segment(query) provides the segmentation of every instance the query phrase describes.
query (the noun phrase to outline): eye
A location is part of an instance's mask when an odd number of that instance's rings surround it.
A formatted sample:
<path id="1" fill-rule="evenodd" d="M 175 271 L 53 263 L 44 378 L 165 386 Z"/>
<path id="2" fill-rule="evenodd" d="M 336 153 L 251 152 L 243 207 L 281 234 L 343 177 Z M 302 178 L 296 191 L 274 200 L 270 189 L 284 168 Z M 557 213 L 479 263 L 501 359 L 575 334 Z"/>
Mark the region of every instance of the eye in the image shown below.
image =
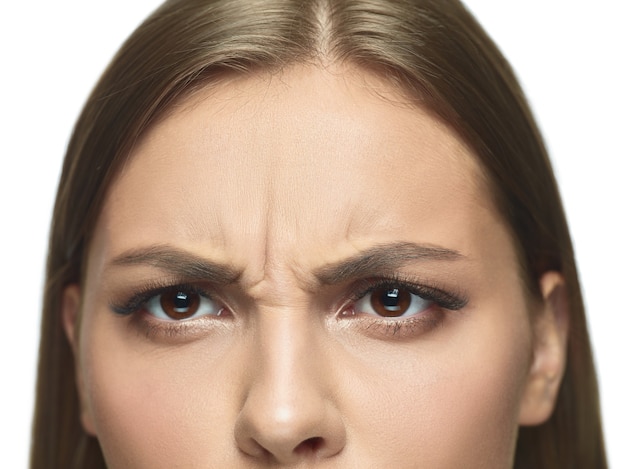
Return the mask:
<path id="1" fill-rule="evenodd" d="M 415 315 L 424 311 L 433 304 L 433 302 L 422 298 L 416 294 L 410 292 L 409 289 L 400 287 L 388 287 L 386 286 L 373 289 L 356 302 L 354 306 L 354 313 L 362 313 L 391 318 L 410 316 Z"/>
<path id="2" fill-rule="evenodd" d="M 219 316 L 223 309 L 216 302 L 196 291 L 182 288 L 173 288 L 152 297 L 145 304 L 145 310 L 158 319 L 172 321 L 179 321 L 193 319 L 203 316 L 212 315 Z"/>

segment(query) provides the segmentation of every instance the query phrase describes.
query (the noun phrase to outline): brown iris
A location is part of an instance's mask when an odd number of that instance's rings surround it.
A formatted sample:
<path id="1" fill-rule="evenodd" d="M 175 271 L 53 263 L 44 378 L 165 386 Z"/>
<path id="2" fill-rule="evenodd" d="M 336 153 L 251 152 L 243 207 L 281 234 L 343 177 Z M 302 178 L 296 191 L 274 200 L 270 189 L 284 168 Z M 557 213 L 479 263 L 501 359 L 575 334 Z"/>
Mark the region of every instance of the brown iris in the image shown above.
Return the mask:
<path id="1" fill-rule="evenodd" d="M 162 293 L 160 299 L 161 306 L 166 315 L 175 320 L 181 320 L 188 319 L 196 313 L 200 304 L 200 296 L 196 293 L 189 292 L 178 290 L 174 290 Z"/>
<path id="2" fill-rule="evenodd" d="M 403 315 L 407 310 L 411 303 L 411 293 L 407 291 L 394 288 L 379 288 L 371 292 L 371 304 L 374 311 L 378 314 L 384 317 L 398 317 Z"/>

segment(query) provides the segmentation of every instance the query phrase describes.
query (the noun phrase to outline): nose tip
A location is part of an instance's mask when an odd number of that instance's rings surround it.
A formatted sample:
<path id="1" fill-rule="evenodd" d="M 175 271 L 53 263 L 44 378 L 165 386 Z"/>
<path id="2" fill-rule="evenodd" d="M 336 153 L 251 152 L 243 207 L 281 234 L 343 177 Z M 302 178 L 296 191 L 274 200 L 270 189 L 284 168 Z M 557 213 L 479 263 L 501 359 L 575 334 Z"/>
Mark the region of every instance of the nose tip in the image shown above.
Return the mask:
<path id="1" fill-rule="evenodd" d="M 241 412 L 235 429 L 237 444 L 244 453 L 257 459 L 280 464 L 293 464 L 306 461 L 330 458 L 340 453 L 345 444 L 345 429 L 339 414 L 330 403 L 321 401 L 316 402 L 310 399 L 293 401 L 291 406 L 285 406 L 285 403 L 265 404 L 259 400 L 249 397 Z"/>

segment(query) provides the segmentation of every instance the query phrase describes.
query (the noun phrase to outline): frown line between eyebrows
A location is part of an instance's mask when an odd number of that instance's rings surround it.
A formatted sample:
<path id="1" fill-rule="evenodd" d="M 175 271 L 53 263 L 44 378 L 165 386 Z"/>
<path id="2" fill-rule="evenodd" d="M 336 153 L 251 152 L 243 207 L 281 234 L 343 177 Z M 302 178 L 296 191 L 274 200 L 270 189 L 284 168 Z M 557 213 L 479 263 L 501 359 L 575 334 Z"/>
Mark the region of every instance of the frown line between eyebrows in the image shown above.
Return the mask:
<path id="1" fill-rule="evenodd" d="M 205 280 L 217 285 L 225 285 L 234 283 L 241 277 L 241 272 L 221 263 L 214 262 L 188 252 L 165 245 L 154 245 L 148 247 L 129 250 L 116 257 L 110 262 L 108 266 L 123 266 L 144 265 L 151 266 L 183 278 Z"/>
<path id="2" fill-rule="evenodd" d="M 467 258 L 457 251 L 441 247 L 429 245 L 423 245 L 407 242 L 381 244 L 375 246 L 345 260 L 322 267 L 316 271 L 315 276 L 321 284 L 329 285 L 336 284 L 352 279 L 378 275 L 382 273 L 390 273 L 403 266 L 414 261 L 455 261 Z"/>

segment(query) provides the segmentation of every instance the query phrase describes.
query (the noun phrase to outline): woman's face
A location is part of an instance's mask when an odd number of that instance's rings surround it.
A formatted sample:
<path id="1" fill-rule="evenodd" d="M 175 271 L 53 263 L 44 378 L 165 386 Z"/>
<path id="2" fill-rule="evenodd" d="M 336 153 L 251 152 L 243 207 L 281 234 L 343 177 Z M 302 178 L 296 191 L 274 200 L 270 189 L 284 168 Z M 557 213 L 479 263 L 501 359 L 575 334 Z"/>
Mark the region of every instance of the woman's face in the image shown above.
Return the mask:
<path id="1" fill-rule="evenodd" d="M 301 65 L 274 76 L 233 79 L 183 101 L 140 142 L 109 192 L 90 247 L 85 284 L 66 289 L 64 308 L 66 327 L 76 352 L 84 428 L 98 438 L 110 468 L 319 467 L 435 468 L 511 467 L 518 425 L 545 418 L 537 409 L 533 369 L 536 355 L 530 310 L 543 304 L 525 295 L 510 234 L 497 213 L 474 155 L 454 133 L 423 109 L 409 105 L 385 83 L 359 70 L 337 67 L 326 70 Z M 81 320 L 76 321 L 79 299 Z"/>

